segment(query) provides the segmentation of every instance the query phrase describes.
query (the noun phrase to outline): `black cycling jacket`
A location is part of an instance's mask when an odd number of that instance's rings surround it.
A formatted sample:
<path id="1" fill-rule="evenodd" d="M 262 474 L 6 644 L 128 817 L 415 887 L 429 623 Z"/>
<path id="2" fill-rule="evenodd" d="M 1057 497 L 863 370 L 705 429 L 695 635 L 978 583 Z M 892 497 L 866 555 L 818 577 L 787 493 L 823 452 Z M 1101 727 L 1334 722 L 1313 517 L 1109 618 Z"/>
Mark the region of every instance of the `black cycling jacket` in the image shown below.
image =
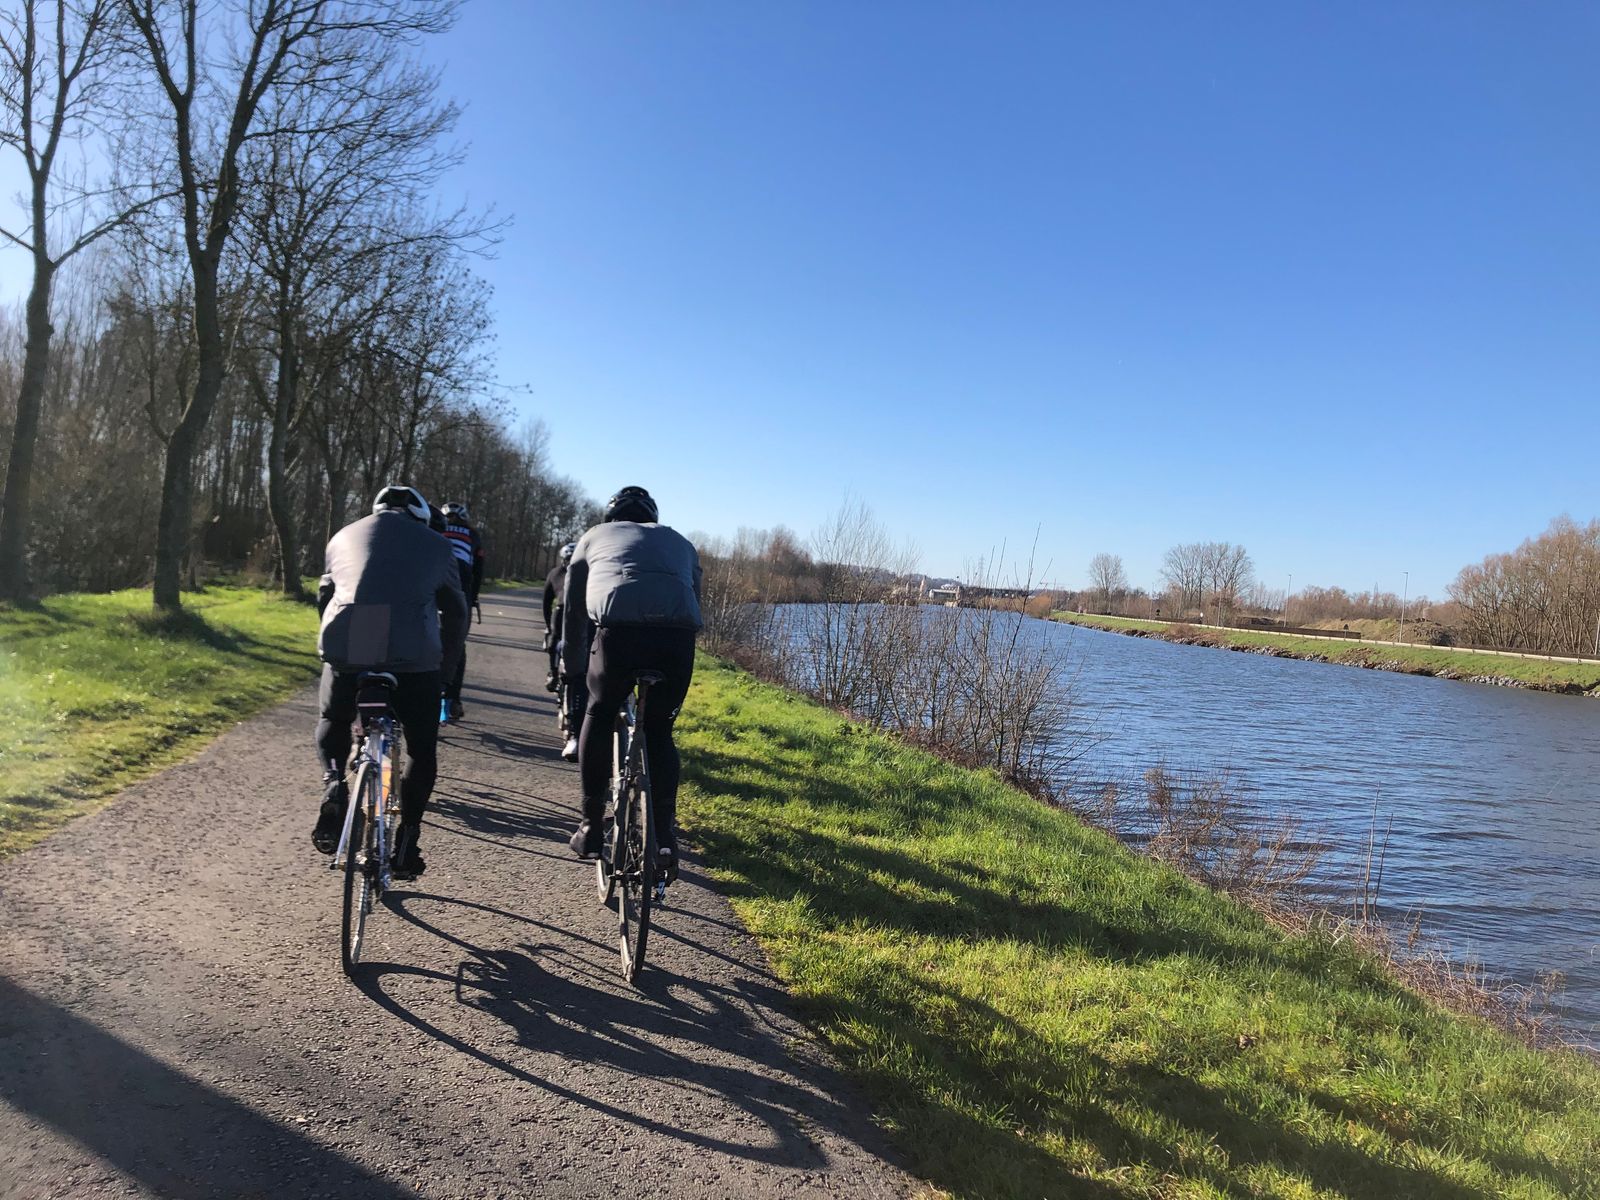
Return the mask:
<path id="1" fill-rule="evenodd" d="M 406 673 L 440 670 L 449 678 L 463 649 L 470 612 L 450 545 L 424 523 L 394 509 L 369 516 L 344 527 L 326 546 L 325 572 L 319 584 L 319 607 L 322 617 L 319 639 L 320 656 L 338 671 L 375 669 Z"/>
<path id="2" fill-rule="evenodd" d="M 623 626 L 650 626 L 699 630 L 702 624 L 699 600 L 703 575 L 695 547 L 678 532 L 661 524 L 614 521 L 592 527 L 579 541 L 566 571 L 564 611 L 564 667 L 569 677 L 586 671 L 588 622 L 602 629 Z"/>
<path id="3" fill-rule="evenodd" d="M 552 639 L 558 639 L 561 633 L 552 627 L 555 611 L 562 605 L 567 571 L 566 564 L 559 564 L 548 574 L 543 596 L 543 613 L 545 624 L 550 633 Z"/>

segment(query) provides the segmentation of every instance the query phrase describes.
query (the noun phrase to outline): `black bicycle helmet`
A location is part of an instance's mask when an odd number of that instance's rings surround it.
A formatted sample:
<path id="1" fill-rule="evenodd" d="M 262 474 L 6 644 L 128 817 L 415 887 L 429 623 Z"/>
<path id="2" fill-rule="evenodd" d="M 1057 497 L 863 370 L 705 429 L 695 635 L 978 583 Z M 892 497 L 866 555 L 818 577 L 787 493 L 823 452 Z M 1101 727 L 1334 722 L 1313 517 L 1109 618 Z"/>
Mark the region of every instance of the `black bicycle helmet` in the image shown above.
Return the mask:
<path id="1" fill-rule="evenodd" d="M 560 562 L 564 564 L 569 563 L 576 549 L 577 542 L 569 542 L 562 546 L 559 555 Z"/>
<path id="2" fill-rule="evenodd" d="M 470 516 L 468 506 L 465 502 L 449 502 L 443 505 L 442 512 L 446 518 L 456 518 L 463 522 L 470 523 Z"/>
<path id="3" fill-rule="evenodd" d="M 628 521 L 640 523 L 656 523 L 659 515 L 657 505 L 646 489 L 636 486 L 629 486 L 621 489 L 608 500 L 604 516 L 605 522 Z"/>
<path id="4" fill-rule="evenodd" d="M 409 486 L 392 484 L 382 489 L 374 500 L 372 510 L 374 514 L 390 510 L 398 510 L 403 511 L 422 523 L 428 523 L 430 516 L 430 506 L 420 492 Z"/>

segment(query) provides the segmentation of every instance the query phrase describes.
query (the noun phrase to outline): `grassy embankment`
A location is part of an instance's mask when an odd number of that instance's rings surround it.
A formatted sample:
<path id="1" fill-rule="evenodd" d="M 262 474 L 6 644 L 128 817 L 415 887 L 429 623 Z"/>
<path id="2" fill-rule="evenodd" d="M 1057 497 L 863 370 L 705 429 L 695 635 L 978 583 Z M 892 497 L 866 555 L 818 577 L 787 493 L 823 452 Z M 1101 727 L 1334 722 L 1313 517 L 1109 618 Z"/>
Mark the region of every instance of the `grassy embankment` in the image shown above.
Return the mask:
<path id="1" fill-rule="evenodd" d="M 185 597 L 186 611 L 180 618 L 155 618 L 147 590 L 52 597 L 36 608 L 0 608 L 0 814 L 0 856 L 20 850 L 130 782 L 201 748 L 216 733 L 315 677 L 315 609 L 252 588 L 214 587 Z"/>
<path id="2" fill-rule="evenodd" d="M 953 1195 L 977 1197 L 1540 1197 L 1600 1195 L 1600 1069 L 1573 1054 L 1532 1052 L 1485 1025 L 1446 1014 L 1395 983 L 1372 958 L 1320 935 L 1290 935 L 981 772 L 959 769 L 705 658 L 680 725 L 685 767 L 684 826 L 825 1041 L 861 1083 L 916 1172 Z"/>
<path id="3" fill-rule="evenodd" d="M 1568 663 L 1498 654 L 1470 653 L 1452 649 L 1399 646 L 1368 642 L 1333 640 L 1267 632 L 1218 629 L 1112 616 L 1056 612 L 1052 618 L 1091 628 L 1235 650 L 1266 652 L 1281 656 L 1455 679 L 1488 678 L 1534 689 L 1573 693 L 1600 690 L 1600 662 Z"/>
<path id="4" fill-rule="evenodd" d="M 1529 1052 L 1486 1027 L 1442 1014 L 1389 980 L 1375 962 L 1320 938 L 1290 936 L 981 773 L 957 769 L 724 667 L 705 662 L 685 716 L 686 821 L 745 919 L 835 1052 L 860 1079 L 920 1175 L 965 1196 L 1593 1196 L 1600 1178 L 1600 1071 L 1572 1055 Z M 0 612 L 0 846 L 13 851 L 128 781 L 196 749 L 212 734 L 312 677 L 311 610 L 246 588 L 217 588 L 191 599 L 187 616 L 168 623 L 149 616 L 147 592 L 57 597 L 36 610 Z"/>

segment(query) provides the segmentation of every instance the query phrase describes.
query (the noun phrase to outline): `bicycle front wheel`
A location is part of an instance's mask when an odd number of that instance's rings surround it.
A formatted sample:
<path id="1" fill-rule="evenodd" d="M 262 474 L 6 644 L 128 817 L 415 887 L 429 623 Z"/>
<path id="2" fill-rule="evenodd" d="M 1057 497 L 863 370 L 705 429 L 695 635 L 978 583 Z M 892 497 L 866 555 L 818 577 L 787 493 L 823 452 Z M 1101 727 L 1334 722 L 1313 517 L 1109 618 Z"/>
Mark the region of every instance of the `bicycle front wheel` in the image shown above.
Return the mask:
<path id="1" fill-rule="evenodd" d="M 644 962 L 655 885 L 657 850 L 648 777 L 641 770 L 625 799 L 627 819 L 622 821 L 623 804 L 619 804 L 619 816 L 615 835 L 623 868 L 618 871 L 620 951 L 624 976 L 630 983 L 636 981 Z"/>
<path id="2" fill-rule="evenodd" d="M 360 959 L 366 921 L 372 909 L 378 861 L 376 822 L 378 818 L 379 782 L 373 763 L 362 761 L 350 802 L 359 805 L 356 821 L 352 828 L 345 861 L 341 941 L 341 961 L 345 973 L 352 976 Z"/>

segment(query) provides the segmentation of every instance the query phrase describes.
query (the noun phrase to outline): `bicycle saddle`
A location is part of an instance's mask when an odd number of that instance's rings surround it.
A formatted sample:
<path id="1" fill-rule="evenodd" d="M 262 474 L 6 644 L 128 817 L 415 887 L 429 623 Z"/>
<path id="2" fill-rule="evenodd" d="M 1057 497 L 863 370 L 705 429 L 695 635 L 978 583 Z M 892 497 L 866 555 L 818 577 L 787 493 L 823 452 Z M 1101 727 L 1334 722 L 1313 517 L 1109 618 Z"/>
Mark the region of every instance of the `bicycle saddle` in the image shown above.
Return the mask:
<path id="1" fill-rule="evenodd" d="M 389 710 L 393 691 L 398 687 L 398 681 L 393 674 L 386 672 L 364 672 L 358 677 L 357 704 L 358 711 L 366 715 L 379 715 Z"/>

